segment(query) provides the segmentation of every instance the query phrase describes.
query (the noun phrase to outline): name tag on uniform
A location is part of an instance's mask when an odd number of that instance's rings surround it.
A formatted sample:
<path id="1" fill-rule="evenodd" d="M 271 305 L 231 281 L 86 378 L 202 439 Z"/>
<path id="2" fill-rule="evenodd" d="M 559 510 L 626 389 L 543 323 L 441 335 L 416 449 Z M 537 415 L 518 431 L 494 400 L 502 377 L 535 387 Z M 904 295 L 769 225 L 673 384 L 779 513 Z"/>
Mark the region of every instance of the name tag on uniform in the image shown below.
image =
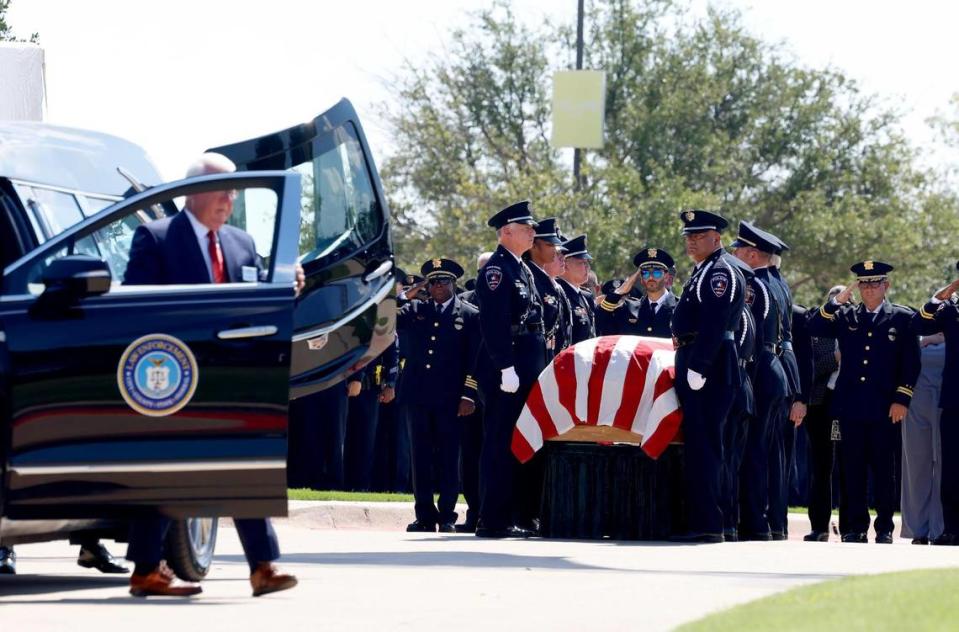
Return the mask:
<path id="1" fill-rule="evenodd" d="M 258 280 L 257 275 L 257 268 L 253 266 L 242 266 L 241 271 L 241 277 L 243 282 L 255 282 Z"/>

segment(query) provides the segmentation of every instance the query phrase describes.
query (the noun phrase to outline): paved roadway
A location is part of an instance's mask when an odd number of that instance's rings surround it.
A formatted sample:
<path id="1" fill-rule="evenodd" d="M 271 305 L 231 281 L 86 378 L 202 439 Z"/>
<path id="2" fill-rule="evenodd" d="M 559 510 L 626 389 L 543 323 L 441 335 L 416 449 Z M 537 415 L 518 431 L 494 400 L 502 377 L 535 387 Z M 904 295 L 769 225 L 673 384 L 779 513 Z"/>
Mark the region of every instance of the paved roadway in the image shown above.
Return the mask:
<path id="1" fill-rule="evenodd" d="M 215 565 L 200 596 L 190 600 L 166 598 L 135 599 L 127 595 L 126 577 L 106 576 L 75 566 L 76 548 L 64 542 L 18 546 L 20 576 L 0 578 L 0 614 L 3 630 L 74 632 L 131 629 L 139 632 L 181 630 L 210 632 L 242 629 L 293 630 L 450 630 L 531 629 L 556 630 L 664 630 L 714 611 L 802 584 L 853 574 L 925 567 L 959 566 L 959 548 L 916 547 L 903 540 L 891 546 L 788 542 L 684 546 L 659 543 L 588 542 L 529 540 L 488 541 L 465 535 L 411 534 L 394 531 L 312 529 L 285 520 L 276 522 L 284 554 L 282 566 L 299 576 L 301 585 L 292 591 L 251 599 L 246 568 L 235 532 L 222 524 Z M 123 545 L 112 545 L 114 552 L 122 552 Z"/>

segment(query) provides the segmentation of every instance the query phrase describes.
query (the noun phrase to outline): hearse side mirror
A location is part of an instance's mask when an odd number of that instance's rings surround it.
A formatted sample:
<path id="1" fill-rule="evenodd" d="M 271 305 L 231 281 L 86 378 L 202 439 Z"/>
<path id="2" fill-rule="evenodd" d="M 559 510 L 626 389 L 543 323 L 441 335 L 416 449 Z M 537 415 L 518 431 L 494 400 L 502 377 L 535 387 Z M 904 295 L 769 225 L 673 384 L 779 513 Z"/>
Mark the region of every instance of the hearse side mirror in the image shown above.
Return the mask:
<path id="1" fill-rule="evenodd" d="M 106 262 L 98 258 L 83 254 L 65 256 L 54 260 L 48 265 L 43 275 L 43 282 L 45 286 L 44 297 L 55 298 L 67 302 L 72 302 L 86 297 L 104 294 L 110 290 L 112 279 L 110 268 Z"/>

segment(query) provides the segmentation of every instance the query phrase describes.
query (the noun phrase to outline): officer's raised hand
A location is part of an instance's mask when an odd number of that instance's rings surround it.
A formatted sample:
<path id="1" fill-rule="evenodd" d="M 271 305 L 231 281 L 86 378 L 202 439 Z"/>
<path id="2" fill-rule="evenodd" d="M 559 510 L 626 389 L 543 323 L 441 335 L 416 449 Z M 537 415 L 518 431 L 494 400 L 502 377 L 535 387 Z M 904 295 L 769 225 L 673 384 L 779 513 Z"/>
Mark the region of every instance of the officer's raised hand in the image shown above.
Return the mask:
<path id="1" fill-rule="evenodd" d="M 890 405 L 889 416 L 893 424 L 898 423 L 902 421 L 905 417 L 909 408 L 899 403 L 894 403 Z"/>
<path id="2" fill-rule="evenodd" d="M 948 285 L 941 289 L 934 295 L 937 300 L 944 302 L 949 300 L 952 296 L 959 288 L 959 278 Z"/>
<path id="3" fill-rule="evenodd" d="M 621 296 L 627 295 L 633 288 L 640 275 L 640 270 L 638 267 L 635 272 L 626 279 L 624 283 L 614 290 L 614 293 Z"/>
<path id="4" fill-rule="evenodd" d="M 852 298 L 853 292 L 859 285 L 859 281 L 856 280 L 835 296 L 834 300 L 835 300 L 837 304 L 842 305 L 850 302 Z"/>
<path id="5" fill-rule="evenodd" d="M 405 298 L 412 300 L 417 297 L 419 293 L 427 284 L 427 280 L 425 279 L 420 282 L 410 287 L 404 294 Z"/>
<path id="6" fill-rule="evenodd" d="M 460 400 L 458 408 L 457 416 L 462 417 L 469 416 L 475 412 L 475 403 L 471 400 L 465 397 Z"/>
<path id="7" fill-rule="evenodd" d="M 501 370 L 501 380 L 500 389 L 505 392 L 510 393 L 515 393 L 519 389 L 520 381 L 514 367 L 513 366 Z"/>
<path id="8" fill-rule="evenodd" d="M 703 388 L 706 382 L 706 378 L 699 373 L 691 369 L 687 369 L 687 380 L 688 384 L 692 390 L 697 391 Z"/>

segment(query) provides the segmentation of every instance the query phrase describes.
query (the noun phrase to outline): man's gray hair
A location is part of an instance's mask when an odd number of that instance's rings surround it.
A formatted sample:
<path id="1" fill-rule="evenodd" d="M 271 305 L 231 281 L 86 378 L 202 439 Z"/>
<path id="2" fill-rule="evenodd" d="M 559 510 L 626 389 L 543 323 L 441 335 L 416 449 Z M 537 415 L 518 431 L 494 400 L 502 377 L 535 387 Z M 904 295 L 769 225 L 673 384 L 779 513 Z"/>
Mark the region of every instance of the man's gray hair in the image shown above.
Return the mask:
<path id="1" fill-rule="evenodd" d="M 236 165 L 228 158 L 222 154 L 210 152 L 211 153 L 204 153 L 189 166 L 186 172 L 186 178 L 196 177 L 203 175 L 221 173 L 231 173 L 236 171 Z"/>
<path id="2" fill-rule="evenodd" d="M 777 268 L 781 266 L 782 259 L 780 255 L 772 254 L 769 257 L 769 261 L 770 265 Z"/>
<path id="3" fill-rule="evenodd" d="M 485 251 L 480 254 L 477 258 L 477 271 L 483 268 L 492 256 L 494 253 L 491 251 Z"/>

